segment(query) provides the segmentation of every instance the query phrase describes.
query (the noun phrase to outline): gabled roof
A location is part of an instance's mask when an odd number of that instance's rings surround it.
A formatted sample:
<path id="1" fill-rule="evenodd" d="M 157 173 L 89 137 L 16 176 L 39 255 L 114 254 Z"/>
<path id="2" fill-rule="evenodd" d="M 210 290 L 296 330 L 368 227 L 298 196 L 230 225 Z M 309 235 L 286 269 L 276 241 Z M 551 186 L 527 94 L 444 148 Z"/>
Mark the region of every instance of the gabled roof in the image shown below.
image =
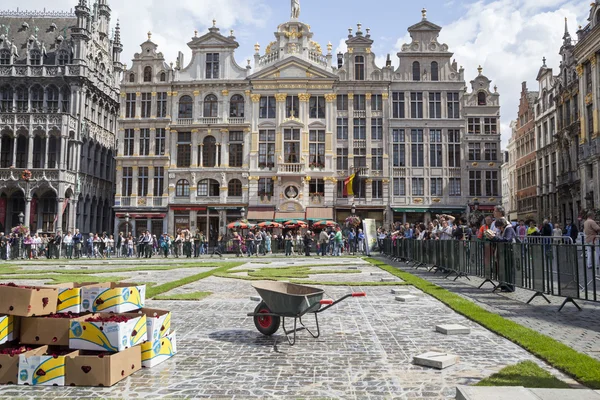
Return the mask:
<path id="1" fill-rule="evenodd" d="M 440 32 L 442 28 L 439 26 L 427 20 L 423 20 L 418 23 L 413 25 L 408 28 L 408 32 L 417 31 L 433 31 Z"/>
<path id="2" fill-rule="evenodd" d="M 195 37 L 187 44 L 191 49 L 210 48 L 227 48 L 236 49 L 239 47 L 239 43 L 235 39 L 234 37 L 225 37 L 219 33 L 219 29 L 214 27 L 209 29 L 209 33 L 199 37 Z"/>
<path id="3" fill-rule="evenodd" d="M 288 69 L 294 68 L 303 73 L 298 76 L 282 76 L 277 79 L 305 79 L 308 77 L 307 73 L 309 73 L 311 79 L 318 78 L 323 78 L 336 80 L 338 79 L 337 75 L 329 72 L 311 63 L 294 56 L 284 59 L 265 68 L 248 77 L 249 80 L 266 79 L 273 79 L 273 74 Z"/>

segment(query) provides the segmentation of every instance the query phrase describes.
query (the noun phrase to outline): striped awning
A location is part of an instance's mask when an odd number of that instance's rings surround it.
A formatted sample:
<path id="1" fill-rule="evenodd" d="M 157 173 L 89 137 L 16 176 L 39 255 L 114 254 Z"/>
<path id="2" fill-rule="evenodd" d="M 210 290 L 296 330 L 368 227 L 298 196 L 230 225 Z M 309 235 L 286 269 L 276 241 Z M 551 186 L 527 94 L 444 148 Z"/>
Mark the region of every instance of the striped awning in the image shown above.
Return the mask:
<path id="1" fill-rule="evenodd" d="M 265 221 L 269 221 L 273 220 L 275 212 L 274 208 L 251 208 L 248 210 L 247 219 L 250 221 L 258 221 L 260 222 Z"/>
<path id="2" fill-rule="evenodd" d="M 333 208 L 326 208 L 308 207 L 306 213 L 306 219 L 314 221 L 329 220 L 333 220 Z"/>

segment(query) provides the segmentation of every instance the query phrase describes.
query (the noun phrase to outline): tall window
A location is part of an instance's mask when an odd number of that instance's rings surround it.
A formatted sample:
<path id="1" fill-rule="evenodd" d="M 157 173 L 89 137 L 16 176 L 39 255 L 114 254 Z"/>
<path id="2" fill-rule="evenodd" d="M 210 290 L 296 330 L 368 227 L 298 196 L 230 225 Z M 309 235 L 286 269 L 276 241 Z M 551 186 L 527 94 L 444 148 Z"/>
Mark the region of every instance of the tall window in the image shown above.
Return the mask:
<path id="1" fill-rule="evenodd" d="M 325 100 L 324 96 L 312 96 L 309 100 L 309 117 L 317 119 L 325 119 Z"/>
<path id="2" fill-rule="evenodd" d="M 471 142 L 469 143 L 468 144 L 468 157 L 469 161 L 480 161 L 481 159 L 481 143 L 477 142 L 475 143 Z"/>
<path id="3" fill-rule="evenodd" d="M 193 99 L 189 96 L 185 95 L 187 96 L 183 96 L 179 99 L 179 103 L 178 118 L 187 119 L 192 119 L 193 117 Z"/>
<path id="4" fill-rule="evenodd" d="M 229 167 L 242 167 L 243 163 L 243 142 L 244 138 L 243 136 L 243 132 L 239 131 L 229 132 Z"/>
<path id="5" fill-rule="evenodd" d="M 443 179 L 441 178 L 431 178 L 430 181 L 430 191 L 431 191 L 430 195 L 433 196 L 443 196 Z"/>
<path id="6" fill-rule="evenodd" d="M 206 96 L 204 100 L 204 112 L 203 116 L 206 118 L 214 118 L 218 116 L 218 101 L 217 97 L 213 94 L 209 94 L 211 95 Z"/>
<path id="7" fill-rule="evenodd" d="M 591 63 L 587 62 L 584 67 L 585 71 L 585 75 L 586 93 L 592 93 L 592 84 L 593 82 L 592 75 L 593 77 Z"/>
<path id="8" fill-rule="evenodd" d="M 371 107 L 372 111 L 382 111 L 383 109 L 383 99 L 381 94 L 373 94 L 371 100 Z"/>
<path id="9" fill-rule="evenodd" d="M 348 148 L 339 148 L 339 146 L 336 150 L 336 166 L 338 171 L 347 171 L 348 169 Z"/>
<path id="10" fill-rule="evenodd" d="M 447 109 L 448 113 L 447 118 L 453 119 L 457 119 L 460 118 L 460 114 L 459 93 L 457 92 L 450 92 L 448 93 L 447 94 Z"/>
<path id="11" fill-rule="evenodd" d="M 276 137 L 275 130 L 259 130 L 259 167 L 261 168 L 270 167 L 268 168 L 274 167 L 275 163 L 275 143 Z"/>
<path id="12" fill-rule="evenodd" d="M 372 163 L 372 170 L 377 171 L 383 171 L 383 148 L 373 148 L 371 149 Z"/>
<path id="13" fill-rule="evenodd" d="M 359 148 L 355 147 L 353 150 L 354 158 L 354 165 L 356 168 L 365 167 L 367 166 L 366 159 L 366 148 Z"/>
<path id="14" fill-rule="evenodd" d="M 338 94 L 336 99 L 337 103 L 337 111 L 347 111 L 348 109 L 348 95 L 346 94 Z"/>
<path id="15" fill-rule="evenodd" d="M 205 179 L 198 182 L 197 191 L 197 197 L 216 197 L 220 196 L 220 187 L 219 182 L 213 179 Z"/>
<path id="16" fill-rule="evenodd" d="M 486 196 L 490 196 L 492 197 L 499 196 L 498 173 L 498 171 L 487 171 L 485 172 L 486 178 L 485 182 L 486 192 Z"/>
<path id="17" fill-rule="evenodd" d="M 187 132 L 179 132 L 177 140 L 177 168 L 186 168 L 190 167 L 191 161 L 191 133 Z"/>
<path id="18" fill-rule="evenodd" d="M 122 190 L 122 195 L 128 197 L 132 196 L 133 184 L 133 168 L 131 167 L 123 167 Z"/>
<path id="19" fill-rule="evenodd" d="M 129 76 L 129 83 L 134 83 L 135 81 L 135 74 L 133 73 L 132 72 Z"/>
<path id="20" fill-rule="evenodd" d="M 135 118 L 136 116 L 136 93 L 127 93 L 126 96 L 126 118 Z"/>
<path id="21" fill-rule="evenodd" d="M 393 181 L 393 195 L 396 196 L 406 196 L 406 178 L 394 178 Z"/>
<path id="22" fill-rule="evenodd" d="M 206 57 L 206 79 L 219 79 L 219 53 L 207 53 Z"/>
<path id="23" fill-rule="evenodd" d="M 437 119 L 442 118 L 441 111 L 442 107 L 441 106 L 441 92 L 430 92 L 429 95 L 429 118 L 433 118 Z"/>
<path id="24" fill-rule="evenodd" d="M 214 168 L 217 164 L 217 151 L 216 140 L 214 136 L 206 136 L 203 141 L 202 152 L 203 163 L 202 166 L 206 168 Z M 200 156 L 200 152 L 198 152 L 198 157 Z M 198 164 L 200 164 L 200 160 L 198 160 Z"/>
<path id="25" fill-rule="evenodd" d="M 486 96 L 485 92 L 481 91 L 479 91 L 478 94 L 477 99 L 478 97 L 478 105 L 487 105 Z"/>
<path id="26" fill-rule="evenodd" d="M 47 107 L 49 112 L 58 112 L 59 110 L 59 91 L 57 87 L 53 85 L 50 85 L 46 90 L 46 99 Z"/>
<path id="27" fill-rule="evenodd" d="M 497 143 L 485 143 L 484 146 L 484 160 L 489 161 L 497 161 Z"/>
<path id="28" fill-rule="evenodd" d="M 164 192 L 164 167 L 154 167 L 154 185 L 153 194 L 156 198 L 157 197 L 163 196 Z"/>
<path id="29" fill-rule="evenodd" d="M 36 50 L 32 50 L 30 53 L 30 58 L 29 56 L 30 61 L 30 65 L 35 65 L 33 66 L 41 65 L 41 55 L 40 51 Z"/>
<path id="30" fill-rule="evenodd" d="M 441 130 L 430 130 L 430 167 L 443 167 L 442 154 L 442 147 Z"/>
<path id="31" fill-rule="evenodd" d="M 364 56 L 355 56 L 355 80 L 364 80 L 365 78 L 365 65 Z"/>
<path id="32" fill-rule="evenodd" d="M 57 168 L 58 165 L 57 162 L 60 158 L 60 154 L 61 150 L 60 147 L 60 137 L 52 135 L 49 139 L 48 146 L 48 168 Z M 97 170 L 97 175 L 99 176 L 102 170 Z M 96 158 L 96 165 L 97 163 L 97 156 Z"/>
<path id="33" fill-rule="evenodd" d="M 472 196 L 481 196 L 482 194 L 481 186 L 482 172 L 480 171 L 469 171 L 469 195 Z"/>
<path id="34" fill-rule="evenodd" d="M 496 134 L 497 132 L 497 119 L 495 118 L 484 118 L 484 133 L 487 134 Z"/>
<path id="35" fill-rule="evenodd" d="M 149 178 L 148 171 L 148 167 L 139 167 L 138 170 L 138 191 L 137 195 L 140 196 L 148 196 Z"/>
<path id="36" fill-rule="evenodd" d="M 3 135 L 1 140 L 0 157 L 0 167 L 4 168 L 8 168 L 12 165 L 13 145 L 13 138 L 6 134 Z"/>
<path id="37" fill-rule="evenodd" d="M 438 63 L 435 61 L 434 60 L 431 64 L 431 81 L 439 81 L 439 70 Z"/>
<path id="38" fill-rule="evenodd" d="M 415 196 L 424 196 L 424 178 L 412 178 L 412 195 Z"/>
<path id="39" fill-rule="evenodd" d="M 300 163 L 300 129 L 295 129 L 289 128 L 284 130 L 284 159 L 286 163 Z"/>
<path id="40" fill-rule="evenodd" d="M 152 80 L 152 68 L 149 66 L 148 66 L 144 68 L 144 82 L 151 82 Z"/>
<path id="41" fill-rule="evenodd" d="M 309 165 L 319 168 L 324 168 L 325 164 L 325 130 L 309 130 Z"/>
<path id="42" fill-rule="evenodd" d="M 135 133 L 133 129 L 125 129 L 124 134 L 124 155 L 127 156 L 133 156 L 134 152 L 134 143 Z"/>
<path id="43" fill-rule="evenodd" d="M 337 140 L 348 140 L 348 118 L 337 118 Z"/>
<path id="44" fill-rule="evenodd" d="M 156 155 L 160 156 L 165 154 L 166 140 L 166 132 L 165 128 L 157 128 L 155 132 L 155 155 Z"/>
<path id="45" fill-rule="evenodd" d="M 372 129 L 371 130 L 371 139 L 374 140 L 383 140 L 383 118 L 371 118 Z"/>
<path id="46" fill-rule="evenodd" d="M 10 50 L 4 49 L 2 50 L 0 50 L 0 65 L 9 65 L 11 62 L 11 54 Z"/>
<path id="47" fill-rule="evenodd" d="M 593 105 L 591 104 L 586 107 L 587 117 L 587 132 L 588 138 L 592 138 L 594 128 L 593 123 Z"/>
<path id="48" fill-rule="evenodd" d="M 36 85 L 31 88 L 31 105 L 32 111 L 36 112 L 40 112 L 43 110 L 44 104 L 44 92 L 43 88 L 39 85 Z"/>
<path id="49" fill-rule="evenodd" d="M 143 128 L 141 129 L 140 130 L 140 156 L 148 156 L 150 152 L 150 129 L 148 128 Z"/>
<path id="50" fill-rule="evenodd" d="M 481 134 L 481 119 L 479 118 L 468 118 L 468 122 L 467 126 L 468 128 L 467 132 L 470 134 Z"/>
<path id="51" fill-rule="evenodd" d="M 69 111 L 70 105 L 70 98 L 71 94 L 69 86 L 65 86 L 62 90 L 62 95 L 61 108 L 63 113 L 67 113 L 71 111 Z"/>
<path id="52" fill-rule="evenodd" d="M 412 92 L 411 95 L 411 118 L 423 118 L 423 93 L 421 92 Z"/>
<path id="53" fill-rule="evenodd" d="M 165 82 L 166 80 L 166 74 L 165 72 L 161 72 L 160 76 L 160 80 L 161 82 Z"/>
<path id="54" fill-rule="evenodd" d="M 33 154 L 33 168 L 43 168 L 43 154 L 46 152 L 42 150 L 44 145 L 42 141 L 43 140 L 41 136 L 40 135 L 36 135 L 34 139 Z"/>
<path id="55" fill-rule="evenodd" d="M 260 98 L 259 109 L 259 118 L 263 119 L 274 118 L 276 117 L 276 101 L 275 97 L 271 96 L 263 96 Z"/>
<path id="56" fill-rule="evenodd" d="M 412 67 L 413 82 L 414 81 L 420 81 L 421 79 L 420 63 L 418 61 L 414 61 Z"/>
<path id="57" fill-rule="evenodd" d="M 393 167 L 406 167 L 405 140 L 405 131 L 402 129 L 395 129 L 392 131 L 393 151 Z"/>
<path id="58" fill-rule="evenodd" d="M 424 167 L 424 154 L 423 133 L 423 129 L 411 129 L 411 147 L 412 167 Z"/>
<path id="59" fill-rule="evenodd" d="M 165 92 L 158 92 L 157 95 L 157 117 L 160 118 L 165 118 L 167 114 L 167 93 Z"/>
<path id="60" fill-rule="evenodd" d="M 455 168 L 461 166 L 461 160 L 460 137 L 460 130 L 448 130 L 448 166 Z"/>
<path id="61" fill-rule="evenodd" d="M 24 86 L 19 86 L 16 90 L 16 100 L 17 110 L 20 112 L 27 112 L 28 110 L 28 101 L 29 99 L 28 88 Z"/>
<path id="62" fill-rule="evenodd" d="M 461 196 L 461 178 L 449 178 L 449 196 L 453 197 L 457 196 Z"/>
<path id="63" fill-rule="evenodd" d="M 151 114 L 151 110 L 152 100 L 151 93 L 142 93 L 141 96 L 141 117 L 144 118 L 150 118 Z"/>
<path id="64" fill-rule="evenodd" d="M 242 197 L 242 184 L 240 180 L 236 179 L 233 179 L 229 181 L 228 186 L 228 196 L 235 197 Z"/>
<path id="65" fill-rule="evenodd" d="M 244 116 L 245 101 L 242 95 L 237 94 L 233 96 L 232 97 L 230 101 L 230 115 L 228 115 L 232 118 L 244 118 L 245 114 Z"/>
<path id="66" fill-rule="evenodd" d="M 402 92 L 393 92 L 392 95 L 392 112 L 393 118 L 405 118 L 405 102 L 404 93 Z"/>
<path id="67" fill-rule="evenodd" d="M 312 179 L 309 183 L 309 193 L 313 194 L 316 193 L 323 195 L 325 191 L 325 183 L 323 179 Z"/>
<path id="68" fill-rule="evenodd" d="M 287 96 L 286 101 L 286 117 L 289 118 L 293 117 L 298 118 L 299 116 L 299 100 L 298 96 Z"/>
<path id="69" fill-rule="evenodd" d="M 7 85 L 6 85 L 0 88 L 0 111 L 5 112 L 11 112 L 13 109 L 13 90 L 11 86 Z"/>
<path id="70" fill-rule="evenodd" d="M 366 119 L 364 118 L 354 118 L 354 132 L 353 136 L 355 140 L 366 140 Z"/>
<path id="71" fill-rule="evenodd" d="M 373 180 L 372 183 L 372 198 L 375 199 L 382 199 L 383 197 L 383 181 L 381 180 Z"/>
<path id="72" fill-rule="evenodd" d="M 261 178 L 258 182 L 258 195 L 261 196 L 273 196 L 274 189 L 273 180 L 270 178 Z"/>
<path id="73" fill-rule="evenodd" d="M 57 64 L 60 65 L 66 65 L 70 63 L 70 56 L 68 52 L 66 51 L 59 51 L 57 54 Z"/>
<path id="74" fill-rule="evenodd" d="M 366 110 L 366 96 L 363 94 L 357 94 L 355 95 L 354 96 L 354 102 L 353 100 L 354 106 L 354 110 L 357 111 L 362 111 Z"/>
<path id="75" fill-rule="evenodd" d="M 176 197 L 189 197 L 190 193 L 190 188 L 189 181 L 185 179 L 182 179 L 176 182 Z"/>

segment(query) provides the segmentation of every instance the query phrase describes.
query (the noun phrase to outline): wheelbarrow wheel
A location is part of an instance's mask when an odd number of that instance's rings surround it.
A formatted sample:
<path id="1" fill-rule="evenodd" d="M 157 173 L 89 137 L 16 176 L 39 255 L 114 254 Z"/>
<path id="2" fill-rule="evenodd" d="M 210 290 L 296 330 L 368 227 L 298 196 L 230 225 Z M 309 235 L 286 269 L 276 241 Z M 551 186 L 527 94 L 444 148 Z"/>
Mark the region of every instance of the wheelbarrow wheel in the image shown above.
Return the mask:
<path id="1" fill-rule="evenodd" d="M 256 327 L 258 331 L 264 335 L 269 336 L 273 335 L 279 329 L 280 325 L 280 316 L 260 316 L 256 315 L 254 318 L 254 322 Z M 272 312 L 267 305 L 263 301 L 255 308 L 254 313 L 256 314 L 267 313 L 267 314 Z"/>

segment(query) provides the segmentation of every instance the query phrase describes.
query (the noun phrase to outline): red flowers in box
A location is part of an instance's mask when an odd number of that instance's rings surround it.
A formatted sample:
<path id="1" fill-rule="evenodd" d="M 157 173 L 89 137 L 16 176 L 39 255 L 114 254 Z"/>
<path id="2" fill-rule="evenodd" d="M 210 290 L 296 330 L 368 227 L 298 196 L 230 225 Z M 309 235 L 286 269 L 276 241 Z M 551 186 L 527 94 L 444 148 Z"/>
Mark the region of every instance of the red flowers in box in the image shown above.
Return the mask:
<path id="1" fill-rule="evenodd" d="M 130 320 L 130 317 L 119 315 L 113 315 L 109 316 L 102 316 L 92 317 L 85 320 L 85 322 L 99 322 L 106 323 L 110 322 L 117 323 L 121 323 L 126 322 Z"/>
<path id="2" fill-rule="evenodd" d="M 22 346 L 18 346 L 20 347 L 11 347 L 0 350 L 0 354 L 13 356 L 21 354 L 31 350 L 33 349 L 30 347 Z"/>

